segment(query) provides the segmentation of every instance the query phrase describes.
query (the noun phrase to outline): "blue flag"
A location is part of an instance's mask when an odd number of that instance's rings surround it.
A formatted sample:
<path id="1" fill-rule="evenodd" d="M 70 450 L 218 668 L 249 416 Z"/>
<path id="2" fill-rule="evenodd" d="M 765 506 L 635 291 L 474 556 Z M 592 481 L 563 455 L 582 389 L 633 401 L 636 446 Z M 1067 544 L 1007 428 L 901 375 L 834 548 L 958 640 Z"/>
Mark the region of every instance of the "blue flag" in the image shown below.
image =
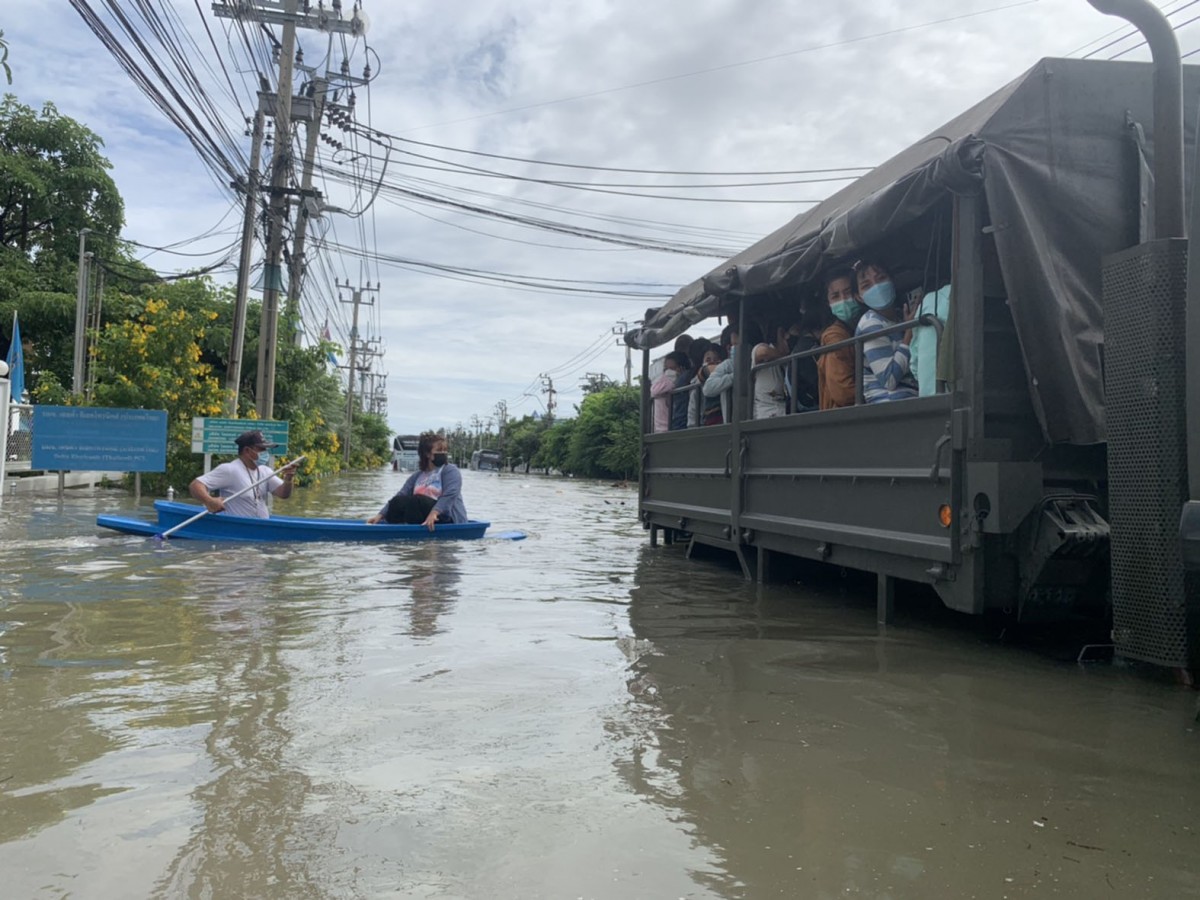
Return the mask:
<path id="1" fill-rule="evenodd" d="M 12 403 L 22 403 L 25 390 L 25 370 L 19 324 L 16 311 L 14 313 L 12 339 L 6 360 L 9 367 L 9 377 L 11 384 L 11 393 Z"/>
<path id="2" fill-rule="evenodd" d="M 328 322 L 327 318 L 321 333 L 321 339 L 325 342 L 331 342 L 332 340 Z M 336 355 L 331 350 L 327 350 L 327 362 L 336 369 L 339 365 Z"/>

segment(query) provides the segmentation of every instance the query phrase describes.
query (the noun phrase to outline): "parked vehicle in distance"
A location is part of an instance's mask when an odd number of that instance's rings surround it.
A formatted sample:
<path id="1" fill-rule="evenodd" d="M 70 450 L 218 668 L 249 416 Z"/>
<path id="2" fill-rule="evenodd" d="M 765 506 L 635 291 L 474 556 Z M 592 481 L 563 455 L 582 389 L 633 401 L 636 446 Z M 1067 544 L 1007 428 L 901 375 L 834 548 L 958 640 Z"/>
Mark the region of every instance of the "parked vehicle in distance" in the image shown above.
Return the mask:
<path id="1" fill-rule="evenodd" d="M 393 452 L 392 459 L 394 468 L 400 471 L 416 471 L 419 466 L 419 457 L 418 448 L 420 435 L 398 435 L 393 443 Z"/>
<path id="2" fill-rule="evenodd" d="M 503 465 L 503 457 L 501 451 L 493 449 L 481 449 L 473 451 L 469 465 L 470 470 L 501 472 Z"/>

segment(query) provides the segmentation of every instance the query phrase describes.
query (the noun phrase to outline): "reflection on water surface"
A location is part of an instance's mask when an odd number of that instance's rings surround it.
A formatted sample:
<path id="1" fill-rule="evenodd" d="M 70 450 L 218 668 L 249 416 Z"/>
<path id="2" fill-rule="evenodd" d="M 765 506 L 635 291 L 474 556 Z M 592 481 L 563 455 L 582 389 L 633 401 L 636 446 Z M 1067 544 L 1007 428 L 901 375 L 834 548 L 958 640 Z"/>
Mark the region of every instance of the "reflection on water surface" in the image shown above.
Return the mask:
<path id="1" fill-rule="evenodd" d="M 1193 696 L 1104 665 L 1083 669 L 977 640 L 969 630 L 910 626 L 877 633 L 871 600 L 817 587 L 757 589 L 720 564 L 684 562 L 681 548 L 646 548 L 633 492 L 605 485 L 464 472 L 470 513 L 531 534 L 528 540 L 372 546 L 286 545 L 247 547 L 167 543 L 96 533 L 94 514 L 130 504 L 121 494 L 69 494 L 61 509 L 54 498 L 6 500 L 0 524 L 0 734 L 0 858 L 8 896 L 169 897 L 822 897 L 1185 896 L 1200 894 L 1194 812 L 1198 791 Z M 291 514 L 369 515 L 400 481 L 383 472 L 337 479 L 279 505 Z"/>

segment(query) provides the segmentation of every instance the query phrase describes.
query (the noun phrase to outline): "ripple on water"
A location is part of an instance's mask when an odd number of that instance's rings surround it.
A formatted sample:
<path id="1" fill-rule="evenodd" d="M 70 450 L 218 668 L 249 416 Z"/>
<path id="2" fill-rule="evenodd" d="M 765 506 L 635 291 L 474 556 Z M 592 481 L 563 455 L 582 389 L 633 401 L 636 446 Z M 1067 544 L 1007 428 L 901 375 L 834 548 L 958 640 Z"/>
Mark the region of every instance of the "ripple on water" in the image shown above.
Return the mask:
<path id="1" fill-rule="evenodd" d="M 131 504 L 113 495 L 6 507 L 0 522 L 0 604 L 0 789 L 40 799 L 5 805 L 0 838 L 6 897 L 85 891 L 100 900 L 130 896 L 458 896 L 719 897 L 884 895 L 901 898 L 1039 893 L 1141 896 L 1152 882 L 1163 896 L 1198 896 L 1194 820 L 1198 800 L 1192 699 L 1101 667 L 1083 672 L 982 643 L 962 629 L 875 628 L 873 599 L 818 586 L 759 587 L 719 561 L 685 563 L 681 546 L 650 549 L 637 521 L 635 492 L 603 484 L 466 473 L 465 494 L 470 514 L 531 535 L 522 542 L 240 546 L 94 538 L 94 515 Z M 403 479 L 385 471 L 327 481 L 276 508 L 301 515 L 369 516 Z"/>

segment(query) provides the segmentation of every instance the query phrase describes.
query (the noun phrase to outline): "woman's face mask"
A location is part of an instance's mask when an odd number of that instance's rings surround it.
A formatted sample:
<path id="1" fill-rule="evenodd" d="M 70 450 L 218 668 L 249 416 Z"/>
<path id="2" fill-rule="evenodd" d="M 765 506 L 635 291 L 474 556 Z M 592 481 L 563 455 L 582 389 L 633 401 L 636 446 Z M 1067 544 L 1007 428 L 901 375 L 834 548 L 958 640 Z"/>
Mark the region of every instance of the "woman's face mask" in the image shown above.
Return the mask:
<path id="1" fill-rule="evenodd" d="M 877 282 L 862 292 L 862 302 L 872 310 L 882 310 L 891 307 L 894 303 L 896 297 L 894 284 L 890 280 Z"/>
<path id="2" fill-rule="evenodd" d="M 444 466 L 448 460 L 448 454 L 444 451 L 439 452 L 434 452 L 432 455 L 432 461 L 435 466 Z"/>
<path id="3" fill-rule="evenodd" d="M 838 319 L 844 323 L 849 324 L 853 319 L 857 311 L 858 303 L 852 299 L 846 299 L 833 302 L 829 306 L 831 313 Z"/>

